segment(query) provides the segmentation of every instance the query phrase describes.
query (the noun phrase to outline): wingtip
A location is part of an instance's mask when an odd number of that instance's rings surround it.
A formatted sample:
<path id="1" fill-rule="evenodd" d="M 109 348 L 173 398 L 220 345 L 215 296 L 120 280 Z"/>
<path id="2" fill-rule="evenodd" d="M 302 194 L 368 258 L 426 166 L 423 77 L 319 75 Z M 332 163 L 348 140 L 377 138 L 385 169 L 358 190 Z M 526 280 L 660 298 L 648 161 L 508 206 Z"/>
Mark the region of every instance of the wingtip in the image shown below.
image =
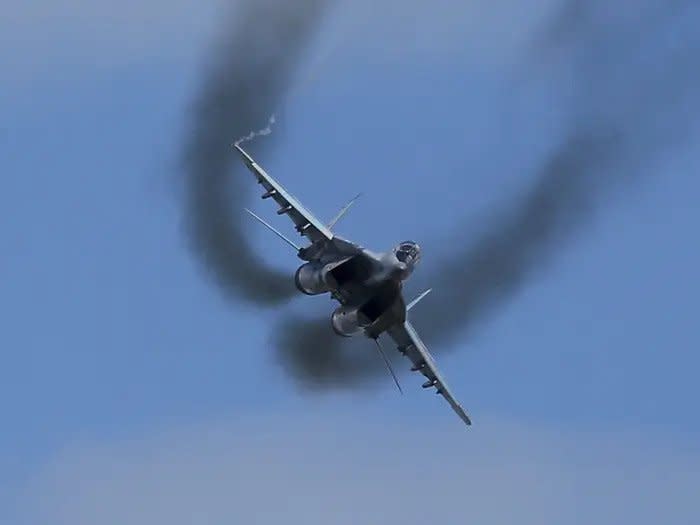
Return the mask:
<path id="1" fill-rule="evenodd" d="M 461 410 L 461 414 L 463 417 L 464 422 L 469 426 L 473 425 L 472 424 L 472 420 L 471 419 L 465 410 L 460 405 Z"/>
<path id="2" fill-rule="evenodd" d="M 241 146 L 238 142 L 234 142 L 232 146 L 237 150 L 243 159 L 246 164 L 250 165 L 254 164 L 254 160 L 250 156 Z"/>
<path id="3" fill-rule="evenodd" d="M 464 416 L 463 419 L 467 426 L 472 426 L 472 421 L 470 417 L 464 411 L 463 416 Z"/>
<path id="4" fill-rule="evenodd" d="M 455 407 L 455 411 L 460 418 L 467 426 L 471 426 L 472 422 L 470 418 L 466 412 L 462 407 L 460 404 Z"/>

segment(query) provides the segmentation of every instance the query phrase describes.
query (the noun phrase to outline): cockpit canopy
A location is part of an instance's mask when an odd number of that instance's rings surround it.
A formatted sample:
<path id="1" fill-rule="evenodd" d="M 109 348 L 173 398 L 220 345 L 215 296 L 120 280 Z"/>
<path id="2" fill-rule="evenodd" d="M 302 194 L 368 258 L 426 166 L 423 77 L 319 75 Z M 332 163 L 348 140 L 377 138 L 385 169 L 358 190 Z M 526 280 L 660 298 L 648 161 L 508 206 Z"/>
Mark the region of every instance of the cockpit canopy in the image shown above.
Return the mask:
<path id="1" fill-rule="evenodd" d="M 395 253 L 396 257 L 399 261 L 408 265 L 413 265 L 417 263 L 420 258 L 420 248 L 418 244 L 412 241 L 403 241 L 395 249 Z"/>

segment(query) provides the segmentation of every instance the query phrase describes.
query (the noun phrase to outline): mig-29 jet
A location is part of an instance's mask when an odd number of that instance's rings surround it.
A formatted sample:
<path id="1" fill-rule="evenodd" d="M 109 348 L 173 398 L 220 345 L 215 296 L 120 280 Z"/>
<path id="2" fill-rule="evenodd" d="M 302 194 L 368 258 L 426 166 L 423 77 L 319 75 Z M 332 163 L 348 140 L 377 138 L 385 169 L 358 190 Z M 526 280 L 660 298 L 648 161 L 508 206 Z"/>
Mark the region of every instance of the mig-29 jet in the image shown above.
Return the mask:
<path id="1" fill-rule="evenodd" d="M 293 221 L 296 230 L 310 241 L 311 245 L 300 247 L 250 210 L 245 210 L 297 251 L 297 255 L 304 263 L 296 272 L 294 280 L 299 291 L 307 295 L 329 294 L 341 305 L 331 314 L 331 326 L 339 336 L 348 337 L 364 335 L 376 342 L 377 348 L 397 386 L 401 390 L 396 376 L 379 342 L 379 337 L 385 333 L 393 339 L 400 353 L 413 363 L 411 370 L 419 372 L 427 379 L 422 388 L 435 387 L 436 393 L 442 395 L 467 426 L 471 424 L 469 417 L 454 396 L 438 369 L 432 356 L 407 318 L 407 314 L 430 290 L 424 293 L 406 306 L 402 293 L 403 283 L 412 273 L 421 256 L 420 248 L 416 242 L 404 241 L 386 253 L 376 253 L 335 235 L 331 230 L 355 200 L 346 205 L 330 223 L 324 224 L 268 174 L 236 142 L 235 147 L 264 190 L 263 199 L 272 199 L 279 207 L 277 215 L 286 215 Z"/>

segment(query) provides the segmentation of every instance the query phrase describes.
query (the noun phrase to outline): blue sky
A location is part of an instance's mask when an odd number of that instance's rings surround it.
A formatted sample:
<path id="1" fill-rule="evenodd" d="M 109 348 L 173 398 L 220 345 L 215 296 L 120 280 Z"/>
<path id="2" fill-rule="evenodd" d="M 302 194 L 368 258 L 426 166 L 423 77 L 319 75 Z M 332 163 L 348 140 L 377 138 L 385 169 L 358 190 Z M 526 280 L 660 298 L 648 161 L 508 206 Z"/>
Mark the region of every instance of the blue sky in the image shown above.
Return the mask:
<path id="1" fill-rule="evenodd" d="M 215 286 L 190 249 L 184 232 L 178 157 L 188 112 L 211 36 L 217 28 L 216 4 L 131 2 L 118 9 L 106 2 L 10 2 L 0 33 L 4 34 L 0 98 L 1 223 L 0 336 L 0 519 L 5 523 L 191 523 L 193 519 L 271 523 L 290 516 L 306 523 L 355 523 L 389 511 L 397 523 L 421 523 L 429 516 L 454 524 L 468 517 L 484 523 L 695 523 L 699 518 L 692 491 L 700 481 L 697 367 L 700 247 L 697 241 L 697 130 L 683 118 L 698 109 L 692 95 L 676 95 L 683 108 L 662 109 L 641 121 L 646 132 L 633 161 L 615 167 L 646 172 L 600 197 L 599 212 L 553 254 L 526 285 L 470 332 L 439 353 L 439 363 L 476 424 L 466 433 L 445 402 L 422 391 L 419 378 L 403 374 L 405 397 L 396 396 L 390 378 L 359 390 L 315 393 L 304 390 L 275 361 L 270 332 L 280 313 L 229 300 Z M 427 247 L 420 272 L 432 273 L 454 230 L 477 233 L 487 219 L 527 186 L 570 117 L 570 102 L 582 88 L 568 70 L 579 47 L 552 57 L 536 43 L 561 4 L 551 1 L 476 3 L 458 8 L 443 0 L 430 11 L 408 2 L 397 17 L 396 1 L 342 3 L 321 33 L 283 107 L 277 109 L 276 145 L 258 160 L 321 217 L 329 217 L 358 190 L 366 194 L 340 226 L 340 233 L 378 250 L 410 237 Z M 261 254 L 292 274 L 297 262 L 284 246 L 252 222 L 249 230 Z M 637 26 L 619 10 L 597 15 L 620 40 Z M 643 26 L 651 43 L 670 32 L 683 47 L 684 28 L 697 10 L 659 31 Z M 322 300 L 299 298 L 283 309 L 309 311 L 329 306 Z M 438 289 L 415 310 L 415 324 L 442 297 Z M 636 107 L 617 104 L 623 119 L 634 120 Z M 679 71 L 671 64 L 669 79 L 695 85 Z M 275 216 L 257 200 L 254 209 Z M 633 44 L 623 57 L 636 57 Z"/>

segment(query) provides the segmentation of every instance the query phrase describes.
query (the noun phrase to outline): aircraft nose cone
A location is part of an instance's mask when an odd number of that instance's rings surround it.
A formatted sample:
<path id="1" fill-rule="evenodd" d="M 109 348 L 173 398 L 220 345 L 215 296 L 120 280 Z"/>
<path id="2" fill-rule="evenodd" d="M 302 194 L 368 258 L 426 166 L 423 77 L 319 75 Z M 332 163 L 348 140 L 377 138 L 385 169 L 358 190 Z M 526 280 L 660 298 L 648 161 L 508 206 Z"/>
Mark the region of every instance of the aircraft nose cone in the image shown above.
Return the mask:
<path id="1" fill-rule="evenodd" d="M 408 276 L 409 272 L 409 268 L 407 264 L 402 262 L 397 262 L 394 266 L 392 273 L 399 279 L 404 280 Z"/>

